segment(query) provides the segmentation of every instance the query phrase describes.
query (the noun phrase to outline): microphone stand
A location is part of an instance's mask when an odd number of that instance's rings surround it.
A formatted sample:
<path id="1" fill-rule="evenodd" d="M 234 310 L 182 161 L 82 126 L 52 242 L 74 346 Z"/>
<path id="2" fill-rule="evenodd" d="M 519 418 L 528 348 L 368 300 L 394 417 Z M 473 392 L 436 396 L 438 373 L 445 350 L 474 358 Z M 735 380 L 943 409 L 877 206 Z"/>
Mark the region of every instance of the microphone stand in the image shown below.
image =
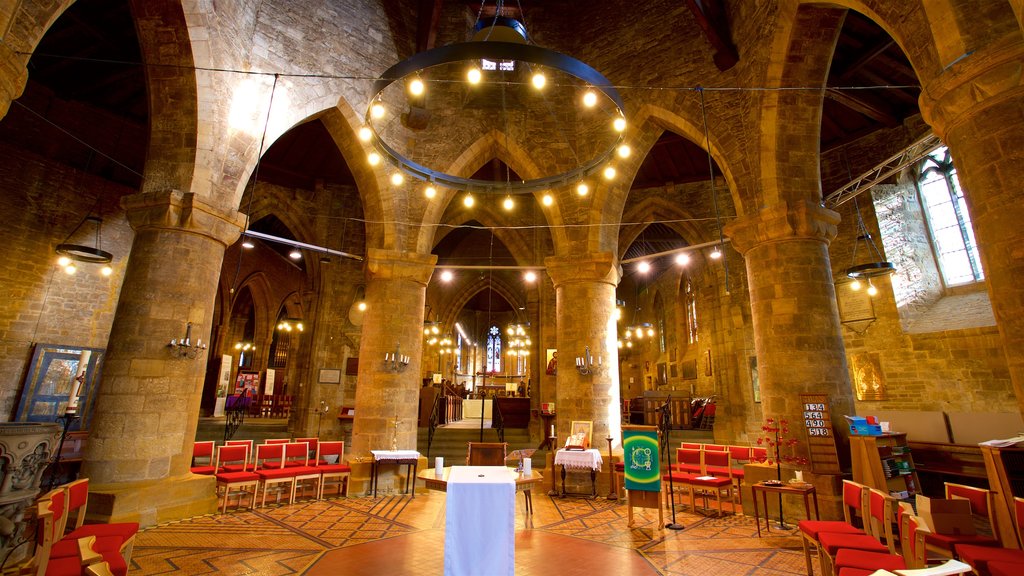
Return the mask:
<path id="1" fill-rule="evenodd" d="M 685 527 L 676 521 L 674 494 L 673 471 L 671 467 L 671 462 L 667 448 L 665 454 L 666 465 L 669 478 L 671 506 L 671 513 L 672 517 L 671 521 L 665 525 L 665 528 L 672 530 L 681 530 Z M 669 414 L 671 399 L 670 394 L 664 405 L 659 409 L 661 412 L 661 422 L 667 443 L 670 419 Z"/>

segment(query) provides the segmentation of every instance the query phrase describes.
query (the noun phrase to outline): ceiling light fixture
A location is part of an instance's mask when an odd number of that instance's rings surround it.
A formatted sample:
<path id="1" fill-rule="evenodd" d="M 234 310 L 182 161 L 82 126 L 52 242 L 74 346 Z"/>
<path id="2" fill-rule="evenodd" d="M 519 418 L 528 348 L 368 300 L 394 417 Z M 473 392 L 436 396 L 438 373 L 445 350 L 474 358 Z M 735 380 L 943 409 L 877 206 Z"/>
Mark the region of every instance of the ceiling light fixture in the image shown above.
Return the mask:
<path id="1" fill-rule="evenodd" d="M 856 197 L 854 197 L 854 209 L 856 213 L 856 227 L 857 237 L 854 243 L 851 260 L 852 264 L 845 272 L 847 277 L 853 280 L 848 284 L 852 290 L 859 290 L 862 286 L 862 280 L 868 285 L 866 291 L 869 296 L 875 296 L 878 292 L 877 287 L 872 283 L 872 279 L 889 275 L 896 271 L 892 262 L 885 261 L 880 251 L 875 244 L 871 235 L 867 230 L 860 212 Z M 869 251 L 869 261 L 858 264 L 857 254 L 858 248 L 863 242 Z"/>
<path id="2" fill-rule="evenodd" d="M 477 21 L 477 34 L 472 41 L 446 45 L 418 53 L 384 71 L 374 83 L 365 116 L 366 126 L 371 132 L 371 141 L 378 151 L 400 170 L 409 176 L 438 185 L 471 193 L 508 195 L 533 193 L 581 180 L 604 167 L 622 142 L 626 125 L 624 104 L 617 90 L 608 79 L 586 63 L 569 56 L 531 44 L 523 23 L 511 18 L 499 16 Z M 561 86 L 576 83 L 587 90 L 584 94 L 584 105 L 606 112 L 607 116 L 597 116 L 592 121 L 603 122 L 610 116 L 615 131 L 595 147 L 597 153 L 591 158 L 578 160 L 575 166 L 564 172 L 520 181 L 500 182 L 459 177 L 426 165 L 429 158 L 416 156 L 417 151 L 410 149 L 403 154 L 391 144 L 406 141 L 404 129 L 399 122 L 374 122 L 385 117 L 382 102 L 400 103 L 409 97 L 403 89 L 396 92 L 387 90 L 394 84 L 404 87 L 410 77 L 427 82 L 459 82 L 463 71 L 471 84 L 480 84 L 484 78 L 483 65 L 489 75 L 512 75 L 517 73 L 517 66 L 506 63 L 522 63 L 535 72 L 530 81 L 534 87 L 541 88 L 550 82 Z M 455 107 L 456 101 L 439 96 L 429 102 L 436 107 Z M 458 94 L 460 115 L 471 113 L 463 105 L 464 92 Z M 514 85 L 502 76 L 499 86 Z M 551 74 L 557 74 L 558 78 L 546 78 Z M 599 101 L 598 95 L 604 95 L 604 102 Z"/>
<path id="3" fill-rule="evenodd" d="M 108 276 L 113 272 L 109 264 L 112 260 L 112 254 L 101 249 L 101 236 L 102 218 L 88 214 L 68 235 L 63 242 L 55 246 L 55 252 L 59 255 L 58 263 L 68 275 L 73 275 L 77 270 L 76 262 L 83 263 L 103 264 L 101 271 L 102 276 Z M 68 242 L 81 228 L 87 222 L 93 224 L 95 228 L 94 246 L 72 243 Z"/>

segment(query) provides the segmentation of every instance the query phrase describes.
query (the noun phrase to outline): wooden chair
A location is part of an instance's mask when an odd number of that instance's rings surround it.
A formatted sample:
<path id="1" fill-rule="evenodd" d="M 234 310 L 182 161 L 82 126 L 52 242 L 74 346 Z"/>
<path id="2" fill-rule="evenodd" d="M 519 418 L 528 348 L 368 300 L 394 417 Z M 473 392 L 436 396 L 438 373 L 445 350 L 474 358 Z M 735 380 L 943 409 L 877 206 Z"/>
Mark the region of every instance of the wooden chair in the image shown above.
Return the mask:
<path id="1" fill-rule="evenodd" d="M 468 442 L 468 449 L 466 461 L 466 465 L 471 466 L 504 466 L 507 453 L 508 443 L 504 442 L 493 443 L 483 442 Z"/>
<path id="2" fill-rule="evenodd" d="M 256 447 L 256 461 L 254 472 L 260 480 L 259 490 L 261 494 L 260 507 L 265 506 L 268 492 L 273 488 L 277 503 L 280 503 L 281 495 L 287 493 L 288 503 L 292 503 L 294 499 L 295 487 L 295 469 L 285 468 L 285 451 L 287 444 L 277 444 L 261 444 Z"/>
<path id="3" fill-rule="evenodd" d="M 130 562 L 136 535 L 139 530 L 139 524 L 135 522 L 85 524 L 88 500 L 89 478 L 83 478 L 64 485 L 67 496 L 67 520 L 75 519 L 70 531 L 64 538 L 78 539 L 90 536 L 103 537 L 114 536 L 121 540 L 119 550 L 126 563 Z"/>
<path id="4" fill-rule="evenodd" d="M 734 486 L 738 496 L 738 502 L 742 507 L 742 485 L 745 478 L 745 471 L 743 465 L 751 460 L 751 450 L 749 446 L 743 446 L 729 445 L 728 450 L 732 463 L 730 464 L 731 470 L 731 474 L 734 480 Z"/>
<path id="5" fill-rule="evenodd" d="M 681 448 L 676 450 L 677 456 L 677 463 L 671 465 L 671 471 L 680 472 L 690 474 L 698 474 L 703 473 L 703 451 L 700 450 L 686 449 Z"/>
<path id="6" fill-rule="evenodd" d="M 215 441 L 198 441 L 193 444 L 192 460 L 190 470 L 193 474 L 210 475 L 215 474 L 216 470 L 214 460 L 214 455 Z"/>
<path id="7" fill-rule="evenodd" d="M 260 480 L 260 476 L 251 471 L 248 460 L 249 448 L 244 445 L 225 445 L 217 448 L 216 464 L 218 472 L 215 476 L 217 481 L 216 488 L 218 497 L 223 499 L 220 506 L 221 512 L 226 512 L 228 502 L 231 497 L 238 497 L 240 506 L 242 497 L 248 493 L 250 497 L 249 509 L 254 508 Z"/>
<path id="8" fill-rule="evenodd" d="M 702 444 L 702 450 L 707 451 L 724 452 L 728 451 L 728 445 L 708 444 Z"/>
<path id="9" fill-rule="evenodd" d="M 932 533 L 927 537 L 926 542 L 928 549 L 947 557 L 955 557 L 955 546 L 960 545 L 974 545 L 998 547 L 1002 544 L 995 535 L 997 534 L 993 508 L 994 504 L 992 492 L 986 489 L 946 482 L 945 487 L 945 495 L 947 499 L 957 498 L 969 500 L 972 515 L 987 519 L 992 535 L 975 534 L 965 535 L 957 535 Z"/>
<path id="10" fill-rule="evenodd" d="M 322 499 L 325 487 L 329 485 L 337 484 L 341 495 L 348 496 L 351 467 L 344 462 L 344 441 L 325 441 L 318 443 L 318 455 L 316 459 L 316 467 L 321 475 L 318 499 Z M 345 491 L 342 493 L 342 486 Z"/>
<path id="11" fill-rule="evenodd" d="M 868 534 L 859 534 L 844 532 L 823 532 L 818 534 L 818 543 L 820 547 L 823 574 L 836 575 L 836 563 L 839 551 L 852 550 L 890 555 L 895 549 L 891 537 L 889 544 L 882 544 L 873 526 L 889 523 L 889 534 L 891 535 L 892 498 L 877 490 L 873 492 L 866 485 L 863 489 L 863 509 L 867 511 L 865 518 L 865 528 Z M 843 557 L 849 557 L 851 553 L 847 553 Z"/>
<path id="12" fill-rule="evenodd" d="M 320 493 L 320 483 L 322 479 L 321 471 L 314 466 L 310 465 L 311 459 L 309 453 L 309 446 L 307 442 L 298 441 L 285 444 L 285 468 L 293 472 L 294 478 L 294 491 L 292 501 L 299 495 L 304 493 L 304 489 L 307 484 L 312 484 L 312 494 L 315 499 Z M 316 461 L 317 454 L 313 453 L 312 462 Z"/>
<path id="13" fill-rule="evenodd" d="M 1019 564 L 1017 574 L 1024 574 L 1024 498 L 1014 497 L 1014 518 L 1017 530 L 1018 543 L 1023 549 L 1011 549 L 999 547 L 985 546 L 966 544 L 954 544 L 954 551 L 957 557 L 973 567 L 979 574 L 994 573 L 997 571 L 989 569 L 991 564 Z"/>
<path id="14" fill-rule="evenodd" d="M 319 439 L 315 437 L 310 437 L 308 438 L 297 438 L 293 441 L 298 442 L 306 442 L 309 448 L 308 455 L 310 460 L 308 465 L 314 465 L 316 462 L 317 449 L 319 441 Z"/>
<path id="15" fill-rule="evenodd" d="M 287 444 L 292 441 L 288 438 L 274 438 L 272 439 L 266 439 L 262 442 L 265 444 Z"/>
<path id="16" fill-rule="evenodd" d="M 39 499 L 36 507 L 39 520 L 37 527 L 37 547 L 36 554 L 32 560 L 39 575 L 81 574 L 83 565 L 101 561 L 109 562 L 116 576 L 126 576 L 129 559 L 123 557 L 120 548 L 123 539 L 113 536 L 88 536 L 81 538 L 73 538 L 62 535 L 67 518 L 66 501 L 66 490 L 62 487 L 50 492 Z"/>
<path id="17" fill-rule="evenodd" d="M 849 480 L 843 480 L 843 506 L 844 520 L 840 521 L 828 520 L 803 520 L 798 522 L 798 528 L 801 534 L 807 574 L 813 576 L 813 571 L 810 550 L 815 549 L 818 556 L 822 575 L 827 574 L 825 558 L 819 542 L 819 536 L 826 532 L 835 532 L 851 534 L 866 534 L 863 530 L 854 525 L 854 518 L 862 513 L 866 486 Z"/>
<path id="18" fill-rule="evenodd" d="M 900 517 L 904 525 L 900 532 L 906 535 L 908 553 L 902 556 L 894 554 L 880 553 L 854 549 L 840 549 L 835 560 L 836 576 L 867 576 L 878 570 L 896 571 L 900 574 L 911 574 L 907 571 L 926 567 L 926 548 L 924 541 L 929 531 L 921 519 L 911 514 L 905 514 Z M 970 570 L 970 566 L 962 563 L 947 564 L 941 574 L 960 574 Z"/>
<path id="19" fill-rule="evenodd" d="M 246 446 L 246 456 L 245 460 L 246 464 L 246 469 L 251 470 L 253 461 L 254 451 L 254 444 L 253 440 L 250 439 L 246 440 L 227 440 L 223 445 L 230 446 Z M 232 462 L 217 470 L 217 472 L 231 472 L 244 471 L 237 462 Z"/>

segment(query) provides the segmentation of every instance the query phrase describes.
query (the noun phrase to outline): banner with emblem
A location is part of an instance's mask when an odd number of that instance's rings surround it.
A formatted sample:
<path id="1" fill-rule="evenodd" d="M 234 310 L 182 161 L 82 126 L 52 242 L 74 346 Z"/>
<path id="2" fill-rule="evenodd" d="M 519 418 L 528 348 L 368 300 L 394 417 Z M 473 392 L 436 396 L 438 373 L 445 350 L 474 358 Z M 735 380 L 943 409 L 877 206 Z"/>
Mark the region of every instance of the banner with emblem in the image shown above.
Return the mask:
<path id="1" fill-rule="evenodd" d="M 660 492 L 661 488 L 660 460 L 658 432 L 655 426 L 623 426 L 624 467 L 625 483 L 625 488 L 631 491 L 636 490 L 654 492 Z"/>

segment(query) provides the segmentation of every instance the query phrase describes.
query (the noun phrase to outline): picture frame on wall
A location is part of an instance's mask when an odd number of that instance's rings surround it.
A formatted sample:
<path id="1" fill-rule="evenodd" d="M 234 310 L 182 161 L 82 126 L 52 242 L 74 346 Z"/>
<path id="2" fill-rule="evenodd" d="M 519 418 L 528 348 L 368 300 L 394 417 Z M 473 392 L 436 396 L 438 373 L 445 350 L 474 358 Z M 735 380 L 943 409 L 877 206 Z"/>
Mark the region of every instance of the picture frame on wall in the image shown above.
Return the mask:
<path id="1" fill-rule="evenodd" d="M 333 368 L 322 368 L 319 372 L 319 377 L 318 381 L 321 383 L 330 384 L 338 384 L 341 380 L 341 370 Z"/>
<path id="2" fill-rule="evenodd" d="M 693 380 L 697 379 L 697 363 L 696 358 L 692 360 L 686 360 L 681 363 L 681 372 L 683 380 Z"/>
<path id="3" fill-rule="evenodd" d="M 22 393 L 15 420 L 19 422 L 51 422 L 64 413 L 67 408 L 75 381 L 80 379 L 78 413 L 81 419 L 73 421 L 68 430 L 86 430 L 90 427 L 96 393 L 96 386 L 106 349 L 40 343 L 36 344 L 28 371 L 23 384 Z"/>

